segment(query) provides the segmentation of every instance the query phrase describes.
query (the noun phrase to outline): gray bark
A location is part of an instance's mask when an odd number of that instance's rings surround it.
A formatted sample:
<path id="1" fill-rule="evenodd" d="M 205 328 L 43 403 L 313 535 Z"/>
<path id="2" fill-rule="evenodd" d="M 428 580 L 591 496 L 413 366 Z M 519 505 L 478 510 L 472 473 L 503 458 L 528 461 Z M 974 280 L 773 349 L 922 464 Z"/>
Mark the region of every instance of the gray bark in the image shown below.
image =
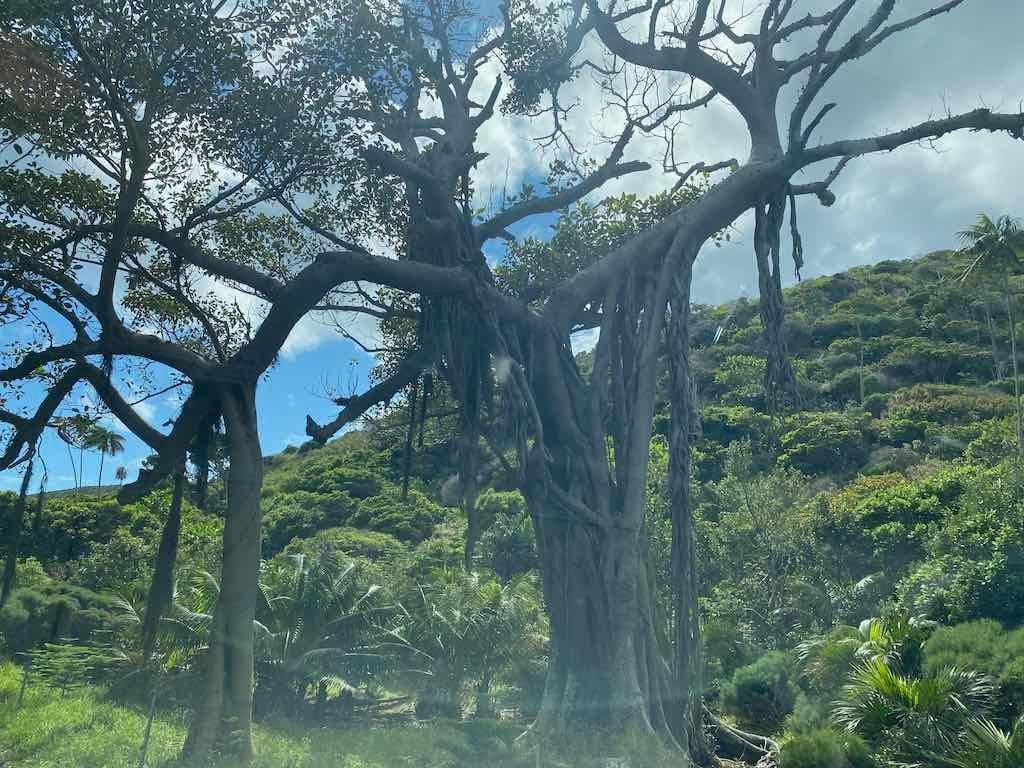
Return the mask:
<path id="1" fill-rule="evenodd" d="M 204 663 L 203 680 L 184 752 L 192 759 L 204 759 L 215 747 L 244 759 L 254 757 L 252 737 L 252 708 L 254 673 L 253 642 L 258 573 L 260 560 L 261 518 L 260 499 L 263 471 L 255 407 L 255 382 L 224 387 L 219 392 L 229 441 L 230 465 L 227 480 L 227 506 L 223 536 L 223 557 L 219 595 L 214 613 L 209 644 Z"/>
<path id="2" fill-rule="evenodd" d="M 149 659 L 154 649 L 160 620 L 173 596 L 173 577 L 177 556 L 181 523 L 181 514 L 184 486 L 184 471 L 175 474 L 171 501 L 154 564 L 154 571 L 148 595 L 142 630 L 142 644 L 144 657 Z"/>
<path id="3" fill-rule="evenodd" d="M 12 527 L 9 534 L 9 538 L 0 594 L 0 608 L 5 605 L 13 589 L 20 543 L 27 503 L 27 495 L 34 464 L 34 456 L 30 456 L 29 461 L 23 473 L 19 494 L 13 512 Z"/>
<path id="4" fill-rule="evenodd" d="M 671 570 L 674 601 L 673 612 L 673 722 L 678 740 L 687 746 L 693 759 L 702 764 L 709 763 L 712 757 L 703 729 L 703 659 L 698 604 L 697 554 L 694 536 L 690 480 L 691 466 L 691 436 L 698 433 L 700 417 L 691 378 L 689 326 L 691 269 L 689 261 L 676 279 L 676 290 L 671 299 L 671 316 L 668 335 L 671 420 L 669 440 L 669 484 L 672 527 Z"/>

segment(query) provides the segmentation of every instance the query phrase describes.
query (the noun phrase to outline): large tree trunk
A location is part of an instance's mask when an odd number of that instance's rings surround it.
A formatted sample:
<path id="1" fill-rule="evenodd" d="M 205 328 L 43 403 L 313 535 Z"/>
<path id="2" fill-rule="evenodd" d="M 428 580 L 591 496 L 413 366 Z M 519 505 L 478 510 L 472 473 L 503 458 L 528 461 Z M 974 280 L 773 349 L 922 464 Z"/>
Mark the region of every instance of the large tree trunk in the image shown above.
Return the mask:
<path id="1" fill-rule="evenodd" d="M 674 729 L 680 742 L 687 745 L 692 759 L 703 764 L 710 763 L 712 756 L 703 729 L 703 657 L 699 622 L 696 550 L 694 536 L 690 479 L 691 469 L 691 436 L 699 433 L 700 419 L 690 369 L 689 313 L 690 309 L 691 264 L 687 262 L 676 279 L 676 288 L 670 301 L 670 321 L 668 330 L 669 396 L 671 411 L 669 442 L 669 486 L 672 523 L 671 569 L 673 596 L 673 697 L 672 708 Z"/>
<path id="2" fill-rule="evenodd" d="M 28 490 L 34 466 L 34 454 L 29 459 L 24 471 L 20 488 L 19 495 L 14 507 L 5 563 L 3 574 L 2 587 L 0 591 L 0 608 L 5 605 L 13 588 L 20 542 L 24 521 Z"/>
<path id="3" fill-rule="evenodd" d="M 202 686 L 185 747 L 186 754 L 193 759 L 204 759 L 215 746 L 246 760 L 254 755 L 251 729 L 254 673 L 254 623 L 260 558 L 261 522 L 260 501 L 263 473 L 255 407 L 255 382 L 224 387 L 219 394 L 229 441 L 230 465 L 227 480 L 227 505 L 223 538 L 223 557 L 219 595 L 214 612 L 210 639 L 205 661 Z"/>
<path id="4" fill-rule="evenodd" d="M 180 471 L 175 475 L 170 506 L 161 537 L 154 565 L 154 571 L 148 595 L 142 630 L 143 656 L 149 658 L 154 648 L 160 619 L 164 613 L 173 595 L 173 574 L 177 556 L 181 523 L 181 515 L 184 485 L 184 472 Z"/>
<path id="5" fill-rule="evenodd" d="M 656 734 L 674 742 L 665 706 L 671 695 L 669 670 L 656 641 L 651 586 L 643 531 L 605 529 L 549 516 L 542 511 L 534 514 L 543 538 L 541 564 L 546 602 L 552 627 L 549 669 L 537 722 L 540 732 L 554 737 L 596 729 L 609 734 Z"/>
<path id="6" fill-rule="evenodd" d="M 657 639 L 654 590 L 644 515 L 647 473 L 661 338 L 672 274 L 682 254 L 667 257 L 658 275 L 643 275 L 604 299 L 604 315 L 591 384 L 585 384 L 576 372 L 568 345 L 551 338 L 537 340 L 532 351 L 534 399 L 541 438 L 528 453 L 526 495 L 537 532 L 543 587 L 551 625 L 550 666 L 538 718 L 538 730 L 556 737 L 574 731 L 657 736 L 681 753 L 681 765 L 689 765 L 688 747 L 680 745 L 672 725 L 673 689 L 671 670 Z M 609 462 L 606 421 L 611 421 L 613 463 Z"/>

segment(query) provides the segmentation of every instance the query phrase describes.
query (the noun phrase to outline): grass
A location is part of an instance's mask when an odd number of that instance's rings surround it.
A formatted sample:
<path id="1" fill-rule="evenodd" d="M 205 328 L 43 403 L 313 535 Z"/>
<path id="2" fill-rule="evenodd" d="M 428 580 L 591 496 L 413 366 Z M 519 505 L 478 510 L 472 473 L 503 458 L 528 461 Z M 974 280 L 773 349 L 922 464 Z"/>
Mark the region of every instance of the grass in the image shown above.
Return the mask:
<path id="1" fill-rule="evenodd" d="M 460 723 L 437 722 L 383 726 L 313 727 L 303 724 L 258 725 L 254 735 L 259 756 L 252 768 L 487 768 L 522 768 L 535 765 L 533 752 L 514 745 L 514 738 L 523 731 L 521 725 L 489 721 Z M 10 663 L 0 665 L 0 765 L 4 768 L 139 768 L 139 751 L 145 726 L 145 714 L 105 699 L 103 689 L 81 688 L 64 693 L 38 682 L 30 681 L 21 709 L 15 708 L 22 677 L 21 670 Z M 180 765 L 177 759 L 187 731 L 181 717 L 161 714 L 154 723 L 147 764 L 151 768 L 167 768 Z M 234 768 L 231 760 L 215 763 L 216 768 Z"/>
<path id="2" fill-rule="evenodd" d="M 609 751 L 598 747 L 593 735 L 577 744 L 561 746 L 557 756 L 547 748 L 539 759 L 529 739 L 515 740 L 524 731 L 521 724 L 496 721 L 433 721 L 382 726 L 359 723 L 349 726 L 313 726 L 303 723 L 257 724 L 254 735 L 258 758 L 246 768 L 538 768 L 591 768 L 602 765 L 627 765 L 631 768 L 678 766 L 678 756 L 665 754 L 654 744 L 628 741 Z M 146 721 L 145 713 L 110 700 L 103 689 L 84 687 L 62 692 L 43 683 L 30 680 L 21 709 L 15 709 L 23 673 L 12 663 L 0 663 L 0 768 L 139 768 L 140 748 Z M 162 712 L 154 722 L 146 765 L 150 768 L 185 768 L 178 757 L 187 732 L 183 717 Z M 236 761 L 223 760 L 204 765 L 200 768 L 241 768 Z M 607 762 L 609 755 L 629 756 L 629 763 Z"/>

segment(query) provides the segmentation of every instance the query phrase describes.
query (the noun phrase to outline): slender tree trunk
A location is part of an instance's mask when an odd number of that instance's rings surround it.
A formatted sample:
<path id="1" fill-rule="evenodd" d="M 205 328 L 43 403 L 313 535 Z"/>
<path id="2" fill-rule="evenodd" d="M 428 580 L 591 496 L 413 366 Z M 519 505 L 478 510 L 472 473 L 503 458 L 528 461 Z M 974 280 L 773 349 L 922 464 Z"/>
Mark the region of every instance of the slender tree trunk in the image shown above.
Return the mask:
<path id="1" fill-rule="evenodd" d="M 12 526 L 9 533 L 9 538 L 3 575 L 2 588 L 0 588 L 0 608 L 5 605 L 13 588 L 20 542 L 27 502 L 27 495 L 34 465 L 34 453 L 29 458 L 23 474 L 18 498 L 13 511 Z"/>
<path id="2" fill-rule="evenodd" d="M 78 473 L 70 443 L 66 443 L 66 445 L 73 475 L 73 479 L 76 492 L 80 487 Z"/>
<path id="3" fill-rule="evenodd" d="M 785 210 L 785 196 L 772 195 L 763 199 L 755 208 L 755 230 L 754 241 L 759 280 L 760 301 L 759 305 L 766 352 L 766 366 L 764 384 L 768 407 L 774 413 L 790 402 L 799 402 L 799 393 L 795 373 L 791 364 L 784 330 L 785 316 L 783 292 L 781 282 L 780 251 L 780 232 Z"/>
<path id="4" fill-rule="evenodd" d="M 865 346 L 861 323 L 858 318 L 856 325 L 858 334 L 859 344 L 858 374 L 859 390 L 859 405 L 863 407 L 865 398 L 864 354 L 865 350 Z"/>
<path id="5" fill-rule="evenodd" d="M 101 489 L 102 483 L 102 479 L 105 457 L 106 452 L 101 450 L 101 459 L 99 467 L 98 479 L 97 484 L 97 490 Z"/>
<path id="6" fill-rule="evenodd" d="M 263 473 L 255 407 L 255 382 L 222 387 L 220 398 L 228 434 L 230 461 L 228 476 L 220 591 L 214 614 L 201 689 L 185 748 L 186 753 L 191 759 L 204 760 L 215 746 L 242 759 L 251 759 L 254 755 L 251 729 L 254 673 L 254 624 L 260 556 L 261 518 L 260 501 Z"/>
<path id="7" fill-rule="evenodd" d="M 700 419 L 690 371 L 690 349 L 689 326 L 691 270 L 689 262 L 677 277 L 677 287 L 671 299 L 671 316 L 668 335 L 668 355 L 670 375 L 671 428 L 669 438 L 669 483 L 672 524 L 671 574 L 674 600 L 672 629 L 674 648 L 672 668 L 674 681 L 672 708 L 674 731 L 681 744 L 687 745 L 692 759 L 704 765 L 713 759 L 703 730 L 703 658 L 699 619 L 696 550 L 694 537 L 690 480 L 691 466 L 691 436 L 699 432 Z"/>
<path id="8" fill-rule="evenodd" d="M 1016 343 L 1016 325 L 1011 296 L 1008 290 L 1005 294 L 1005 299 L 1009 324 L 1011 361 L 1014 380 L 1014 393 L 1017 428 L 1017 457 L 1019 463 L 1024 461 L 1024 412 L 1022 412 L 1022 406 L 1020 394 L 1020 384 Z"/>
<path id="9" fill-rule="evenodd" d="M 989 304 L 986 300 L 984 304 L 985 317 L 989 333 L 991 345 L 994 370 L 994 377 L 996 381 L 1000 381 L 1002 377 L 1001 364 L 999 360 L 997 343 L 996 339 L 995 328 Z"/>
<path id="10" fill-rule="evenodd" d="M 173 577 L 178 548 L 181 523 L 181 514 L 184 486 L 184 472 L 180 471 L 175 475 L 170 505 L 156 556 L 153 575 L 148 595 L 142 630 L 142 644 L 144 658 L 150 658 L 154 648 L 160 621 L 173 595 Z"/>

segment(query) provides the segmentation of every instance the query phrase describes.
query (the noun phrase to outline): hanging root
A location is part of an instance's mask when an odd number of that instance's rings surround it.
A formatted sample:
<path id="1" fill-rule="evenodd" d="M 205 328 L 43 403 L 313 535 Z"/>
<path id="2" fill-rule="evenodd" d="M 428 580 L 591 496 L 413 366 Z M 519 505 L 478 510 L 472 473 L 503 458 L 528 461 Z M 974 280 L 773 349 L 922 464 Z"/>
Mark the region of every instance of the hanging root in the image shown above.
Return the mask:
<path id="1" fill-rule="evenodd" d="M 705 715 L 714 727 L 716 737 L 720 747 L 726 748 L 728 755 L 740 758 L 752 757 L 758 759 L 768 754 L 778 753 L 779 749 L 778 743 L 768 737 L 743 731 L 725 723 L 706 707 L 704 709 Z"/>

